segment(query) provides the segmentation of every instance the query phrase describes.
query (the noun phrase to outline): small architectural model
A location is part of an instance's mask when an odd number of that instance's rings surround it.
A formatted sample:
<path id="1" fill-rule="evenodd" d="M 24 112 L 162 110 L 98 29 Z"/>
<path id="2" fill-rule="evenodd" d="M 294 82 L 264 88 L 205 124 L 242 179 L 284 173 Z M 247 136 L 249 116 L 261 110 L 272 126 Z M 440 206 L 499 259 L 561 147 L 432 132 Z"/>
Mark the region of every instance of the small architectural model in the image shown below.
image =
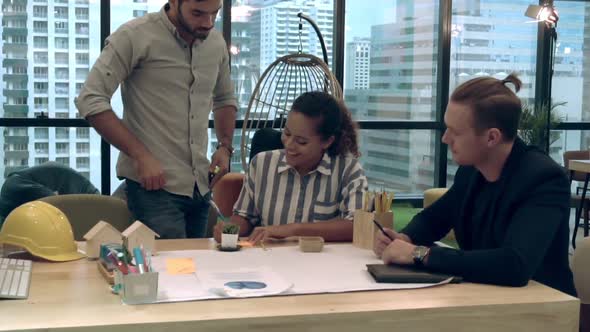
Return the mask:
<path id="1" fill-rule="evenodd" d="M 122 244 L 122 234 L 110 224 L 104 221 L 100 221 L 83 236 L 86 241 L 86 247 L 87 257 L 93 259 L 100 257 L 100 248 L 101 244 L 111 243 Z"/>
<path id="2" fill-rule="evenodd" d="M 156 254 L 155 242 L 155 238 L 160 236 L 148 227 L 139 221 L 135 221 L 132 225 L 127 228 L 122 234 L 126 241 L 125 243 L 129 251 L 137 247 L 143 246 L 144 250 L 152 255 Z"/>

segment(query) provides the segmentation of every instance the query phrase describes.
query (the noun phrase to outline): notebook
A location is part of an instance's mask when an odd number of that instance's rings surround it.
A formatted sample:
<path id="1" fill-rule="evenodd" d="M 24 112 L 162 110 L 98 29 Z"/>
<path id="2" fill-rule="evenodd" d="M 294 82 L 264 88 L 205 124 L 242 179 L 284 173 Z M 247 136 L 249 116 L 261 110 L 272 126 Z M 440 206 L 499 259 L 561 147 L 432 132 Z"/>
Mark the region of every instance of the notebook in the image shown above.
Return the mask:
<path id="1" fill-rule="evenodd" d="M 367 264 L 367 270 L 377 282 L 388 283 L 437 283 L 452 278 L 451 283 L 458 283 L 462 281 L 461 277 L 437 273 L 428 272 L 422 269 L 410 266 L 375 264 Z"/>

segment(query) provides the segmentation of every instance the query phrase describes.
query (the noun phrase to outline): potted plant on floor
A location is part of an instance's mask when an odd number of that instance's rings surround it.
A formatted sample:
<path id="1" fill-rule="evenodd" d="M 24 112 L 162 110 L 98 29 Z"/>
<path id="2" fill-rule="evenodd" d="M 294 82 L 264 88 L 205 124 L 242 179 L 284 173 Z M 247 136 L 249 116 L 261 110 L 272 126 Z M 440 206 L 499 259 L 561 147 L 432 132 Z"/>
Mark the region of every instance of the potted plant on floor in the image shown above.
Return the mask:
<path id="1" fill-rule="evenodd" d="M 560 113 L 555 109 L 566 104 L 566 102 L 558 102 L 550 105 L 546 103 L 539 106 L 527 102 L 523 102 L 521 116 L 519 126 L 519 137 L 528 145 L 533 145 L 544 151 L 545 153 L 549 154 L 551 145 L 560 138 L 560 132 L 554 130 L 561 121 Z"/>
<path id="2" fill-rule="evenodd" d="M 239 233 L 239 226 L 231 223 L 226 223 L 223 227 L 221 237 L 221 248 L 228 249 L 233 249 L 237 248 L 237 245 Z"/>

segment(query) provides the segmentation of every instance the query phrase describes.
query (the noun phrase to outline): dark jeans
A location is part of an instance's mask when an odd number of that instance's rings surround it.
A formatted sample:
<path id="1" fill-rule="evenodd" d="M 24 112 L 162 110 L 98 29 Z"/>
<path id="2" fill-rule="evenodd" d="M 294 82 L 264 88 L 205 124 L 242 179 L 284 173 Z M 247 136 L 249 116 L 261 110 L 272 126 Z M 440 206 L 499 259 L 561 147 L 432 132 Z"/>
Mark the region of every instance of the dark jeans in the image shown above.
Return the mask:
<path id="1" fill-rule="evenodd" d="M 195 184 L 192 198 L 185 196 L 170 193 L 164 190 L 147 191 L 138 183 L 126 178 L 126 189 L 128 206 L 134 217 L 159 234 L 161 239 L 188 238 L 198 238 L 205 237 L 207 226 L 209 208 L 210 192 L 203 197 Z"/>

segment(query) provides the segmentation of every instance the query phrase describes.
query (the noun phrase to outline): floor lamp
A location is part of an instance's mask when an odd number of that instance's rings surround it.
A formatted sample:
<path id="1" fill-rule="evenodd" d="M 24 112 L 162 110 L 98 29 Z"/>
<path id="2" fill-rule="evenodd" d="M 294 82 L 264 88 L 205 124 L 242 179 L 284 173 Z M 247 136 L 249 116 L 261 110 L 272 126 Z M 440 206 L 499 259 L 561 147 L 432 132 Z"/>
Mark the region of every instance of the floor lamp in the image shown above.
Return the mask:
<path id="1" fill-rule="evenodd" d="M 549 155 L 551 139 L 550 141 L 551 127 L 551 98 L 552 80 L 554 69 L 554 62 L 557 39 L 557 35 L 556 28 L 559 17 L 557 12 L 553 5 L 553 0 L 548 0 L 542 5 L 529 5 L 524 15 L 533 18 L 537 22 L 544 22 L 545 36 L 548 36 L 549 50 L 548 55 L 548 65 L 549 69 L 548 74 L 548 79 L 544 96 L 546 98 L 540 105 L 540 109 L 547 108 L 546 129 L 546 151 Z"/>

